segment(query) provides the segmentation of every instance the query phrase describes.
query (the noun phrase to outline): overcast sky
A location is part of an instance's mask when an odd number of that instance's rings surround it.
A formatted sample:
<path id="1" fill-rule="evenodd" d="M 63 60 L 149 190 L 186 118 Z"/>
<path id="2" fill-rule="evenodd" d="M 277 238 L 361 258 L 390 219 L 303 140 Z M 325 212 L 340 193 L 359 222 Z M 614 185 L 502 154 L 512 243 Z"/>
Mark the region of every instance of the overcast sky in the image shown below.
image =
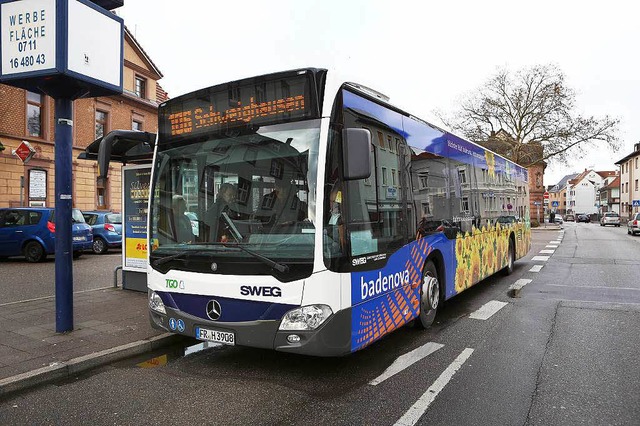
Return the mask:
<path id="1" fill-rule="evenodd" d="M 640 28 L 637 6 L 631 1 L 558 1 L 539 0 L 532 2 L 485 0 L 476 1 L 324 0 L 253 1 L 231 2 L 203 0 L 125 0 L 125 6 L 116 11 L 164 75 L 160 82 L 171 98 L 204 87 L 253 75 L 301 67 L 321 67 L 346 70 L 362 75 L 358 82 L 389 95 L 392 103 L 421 118 L 442 125 L 433 115 L 436 110 L 451 112 L 462 97 L 480 86 L 502 66 L 515 70 L 536 64 L 556 63 L 566 75 L 568 85 L 577 91 L 579 112 L 585 115 L 601 116 L 608 114 L 622 119 L 619 134 L 623 148 L 616 154 L 603 149 L 567 166 L 550 163 L 545 174 L 545 185 L 554 184 L 567 173 L 594 166 L 598 170 L 615 170 L 614 162 L 632 152 L 633 143 L 640 141 Z"/>

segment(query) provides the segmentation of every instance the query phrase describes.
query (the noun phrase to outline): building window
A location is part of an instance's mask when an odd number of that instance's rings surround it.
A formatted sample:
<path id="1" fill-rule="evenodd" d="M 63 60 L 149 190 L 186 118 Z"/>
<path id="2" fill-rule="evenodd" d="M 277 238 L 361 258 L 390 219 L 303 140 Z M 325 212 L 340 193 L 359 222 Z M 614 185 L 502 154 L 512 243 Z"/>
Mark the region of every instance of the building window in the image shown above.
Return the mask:
<path id="1" fill-rule="evenodd" d="M 638 169 L 638 158 L 635 158 L 635 169 Z"/>
<path id="2" fill-rule="evenodd" d="M 377 132 L 379 144 L 380 148 L 384 150 L 385 149 L 384 144 L 384 136 L 382 132 L 379 131 Z"/>
<path id="3" fill-rule="evenodd" d="M 423 217 L 427 216 L 431 216 L 430 205 L 430 203 L 428 202 L 423 202 L 421 203 L 422 207 L 422 215 Z"/>
<path id="4" fill-rule="evenodd" d="M 387 137 L 387 142 L 389 151 L 392 153 L 394 153 L 392 138 L 389 134 Z"/>
<path id="5" fill-rule="evenodd" d="M 132 122 L 132 130 L 141 131 L 143 130 L 142 122 L 134 120 Z"/>
<path id="6" fill-rule="evenodd" d="M 419 184 L 419 188 L 422 189 L 426 189 L 428 186 L 428 172 L 419 172 L 418 174 Z"/>
<path id="7" fill-rule="evenodd" d="M 108 131 L 107 125 L 108 121 L 108 113 L 100 110 L 96 110 L 95 115 L 95 135 L 96 139 L 103 137 Z"/>
<path id="8" fill-rule="evenodd" d="M 637 178 L 635 181 L 635 191 L 638 191 L 639 185 L 638 186 L 639 182 Z"/>
<path id="9" fill-rule="evenodd" d="M 396 175 L 396 170 L 394 169 L 393 168 L 391 172 L 392 180 L 392 185 L 395 186 L 396 186 L 397 182 Z M 637 185 L 637 180 L 636 182 L 636 187 Z"/>
<path id="10" fill-rule="evenodd" d="M 466 171 L 463 169 L 459 169 L 458 171 L 458 175 L 461 186 L 462 185 L 467 183 L 466 176 Z"/>
<path id="11" fill-rule="evenodd" d="M 135 93 L 138 97 L 147 99 L 146 98 L 146 79 L 140 76 L 136 76 L 135 79 Z"/>
<path id="12" fill-rule="evenodd" d="M 96 205 L 97 209 L 101 209 L 106 210 L 108 209 L 108 188 L 109 184 L 108 179 L 99 179 L 96 188 L 96 194 L 97 196 L 96 201 Z"/>
<path id="13" fill-rule="evenodd" d="M 42 95 L 27 91 L 27 132 L 29 136 L 39 137 L 43 137 L 42 113 L 43 105 L 43 97 Z"/>
<path id="14" fill-rule="evenodd" d="M 468 197 L 463 197 L 461 200 L 461 212 L 469 212 L 469 202 Z"/>
<path id="15" fill-rule="evenodd" d="M 382 168 L 382 182 L 383 186 L 389 185 L 388 184 L 388 179 L 387 172 L 387 168 L 383 167 Z"/>

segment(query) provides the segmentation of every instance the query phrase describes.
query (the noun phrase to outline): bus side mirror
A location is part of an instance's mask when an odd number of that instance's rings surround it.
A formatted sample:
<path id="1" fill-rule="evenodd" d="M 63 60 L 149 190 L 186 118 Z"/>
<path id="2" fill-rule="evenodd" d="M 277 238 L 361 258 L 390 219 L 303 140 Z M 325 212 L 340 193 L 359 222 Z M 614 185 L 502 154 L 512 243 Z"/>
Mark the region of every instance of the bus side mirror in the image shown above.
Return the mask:
<path id="1" fill-rule="evenodd" d="M 344 165 L 343 175 L 345 180 L 355 180 L 369 178 L 371 174 L 370 163 L 371 141 L 371 133 L 366 129 L 350 128 L 342 130 L 343 148 L 343 167 Z"/>

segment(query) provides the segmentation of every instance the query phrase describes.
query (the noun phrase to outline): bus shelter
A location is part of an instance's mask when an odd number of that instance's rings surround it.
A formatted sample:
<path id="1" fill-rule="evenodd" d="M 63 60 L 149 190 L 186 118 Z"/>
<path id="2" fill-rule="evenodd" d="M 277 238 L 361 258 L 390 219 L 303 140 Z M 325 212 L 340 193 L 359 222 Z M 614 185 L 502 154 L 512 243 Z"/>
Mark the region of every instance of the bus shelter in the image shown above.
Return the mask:
<path id="1" fill-rule="evenodd" d="M 122 267 L 122 285 L 124 289 L 146 292 L 147 288 L 146 268 L 147 252 L 147 219 L 153 146 L 155 142 L 156 134 L 147 132 L 128 130 L 114 130 L 90 144 L 77 158 L 81 159 L 98 161 L 98 184 L 106 182 L 111 162 L 122 163 L 122 217 L 123 221 L 122 242 Z"/>

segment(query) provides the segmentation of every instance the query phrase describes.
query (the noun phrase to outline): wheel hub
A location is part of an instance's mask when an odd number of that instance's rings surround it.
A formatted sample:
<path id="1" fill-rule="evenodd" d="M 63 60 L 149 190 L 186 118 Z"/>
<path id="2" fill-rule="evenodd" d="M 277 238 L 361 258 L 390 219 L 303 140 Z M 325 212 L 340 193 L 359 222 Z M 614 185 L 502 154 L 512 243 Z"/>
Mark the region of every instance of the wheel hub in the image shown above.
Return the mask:
<path id="1" fill-rule="evenodd" d="M 439 301 L 439 287 L 437 278 L 433 277 L 429 275 L 425 275 L 423 280 L 422 293 L 422 298 L 423 306 L 427 309 L 437 309 Z"/>

